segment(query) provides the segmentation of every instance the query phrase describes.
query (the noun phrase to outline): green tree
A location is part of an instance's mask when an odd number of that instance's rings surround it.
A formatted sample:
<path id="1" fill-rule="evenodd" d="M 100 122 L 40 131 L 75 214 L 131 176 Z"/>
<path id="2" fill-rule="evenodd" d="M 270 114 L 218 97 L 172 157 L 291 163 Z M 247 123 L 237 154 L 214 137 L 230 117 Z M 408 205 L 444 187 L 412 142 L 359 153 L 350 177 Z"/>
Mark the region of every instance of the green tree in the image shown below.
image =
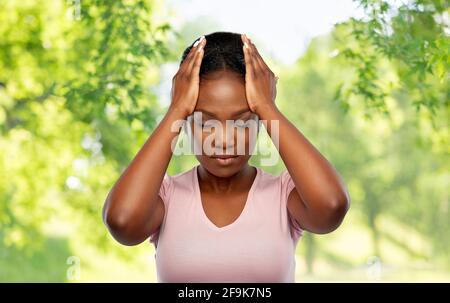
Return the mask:
<path id="1" fill-rule="evenodd" d="M 170 27 L 167 23 L 155 21 L 160 2 L 148 0 L 106 1 L 101 0 L 71 1 L 7 1 L 0 2 L 0 108 L 1 181 L 0 186 L 0 238 L 2 245 L 20 247 L 39 247 L 43 226 L 54 217 L 66 218 L 79 215 L 87 238 L 106 240 L 104 227 L 101 223 L 101 207 L 108 189 L 153 126 L 160 109 L 149 86 L 158 79 L 158 67 L 169 55 L 166 42 Z"/>

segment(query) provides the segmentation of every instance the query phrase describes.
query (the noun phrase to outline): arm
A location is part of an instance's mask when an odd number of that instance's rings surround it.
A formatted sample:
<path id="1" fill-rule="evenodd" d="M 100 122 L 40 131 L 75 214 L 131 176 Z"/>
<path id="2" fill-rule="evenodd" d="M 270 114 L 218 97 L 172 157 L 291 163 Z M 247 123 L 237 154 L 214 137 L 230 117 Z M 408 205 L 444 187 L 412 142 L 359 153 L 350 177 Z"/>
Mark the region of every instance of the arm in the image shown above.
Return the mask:
<path id="1" fill-rule="evenodd" d="M 279 120 L 279 144 L 278 148 L 280 155 L 288 170 L 295 184 L 295 190 L 292 190 L 288 198 L 288 209 L 293 217 L 303 229 L 316 233 L 327 233 L 336 229 L 341 223 L 349 207 L 349 196 L 340 177 L 336 171 L 328 161 L 286 117 L 274 106 L 265 108 L 260 111 L 260 116 L 269 134 L 272 138 L 271 120 Z"/>
<path id="2" fill-rule="evenodd" d="M 172 154 L 172 141 L 177 140 L 182 125 L 178 125 L 175 131 L 171 130 L 173 124 L 178 120 L 184 120 L 194 110 L 198 96 L 199 71 L 203 54 L 203 48 L 206 42 L 205 38 L 202 42 L 193 47 L 173 79 L 172 90 L 172 101 L 167 113 L 132 161 L 122 174 L 107 196 L 103 209 L 103 220 L 110 232 L 117 241 L 125 245 L 135 245 L 141 243 L 157 230 L 160 226 L 164 217 L 164 203 L 158 194 Z"/>
<path id="3" fill-rule="evenodd" d="M 160 225 L 164 216 L 164 204 L 158 194 L 163 178 L 172 155 L 171 147 L 171 143 L 174 138 L 178 136 L 179 132 L 171 132 L 171 125 L 178 119 L 183 119 L 182 115 L 175 111 L 169 110 L 158 126 L 137 154 L 131 163 L 125 170 L 109 193 L 103 208 L 103 219 L 109 230 L 115 239 L 122 244 L 127 245 L 135 245 L 140 243 L 150 236 Z"/>
<path id="4" fill-rule="evenodd" d="M 244 48 L 247 70 L 252 69 L 252 73 L 247 72 L 246 79 L 246 89 L 248 101 L 252 110 L 258 114 L 268 132 L 270 137 L 279 136 L 279 143 L 278 150 L 293 180 L 295 186 L 288 198 L 288 211 L 303 229 L 316 233 L 327 233 L 336 229 L 341 223 L 349 207 L 350 198 L 342 180 L 337 172 L 332 166 L 295 126 L 277 109 L 274 103 L 276 92 L 274 75 L 266 65 L 257 51 L 253 43 L 244 36 L 243 40 L 249 46 Z M 279 127 L 279 132 L 275 134 L 272 130 L 271 121 L 278 121 Z"/>

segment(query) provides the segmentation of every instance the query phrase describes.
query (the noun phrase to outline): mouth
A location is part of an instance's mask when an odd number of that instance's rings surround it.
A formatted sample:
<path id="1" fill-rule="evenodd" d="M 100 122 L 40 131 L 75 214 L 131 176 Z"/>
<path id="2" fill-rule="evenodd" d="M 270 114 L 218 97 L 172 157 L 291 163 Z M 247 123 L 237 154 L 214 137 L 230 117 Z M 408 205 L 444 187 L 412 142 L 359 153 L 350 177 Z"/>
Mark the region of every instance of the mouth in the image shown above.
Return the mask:
<path id="1" fill-rule="evenodd" d="M 229 165 L 234 163 L 237 162 L 239 156 L 237 155 L 215 155 L 210 157 L 211 158 L 219 164 L 222 165 Z"/>
<path id="2" fill-rule="evenodd" d="M 224 159 L 238 157 L 238 155 L 213 155 L 209 157 L 214 158 L 219 158 Z"/>

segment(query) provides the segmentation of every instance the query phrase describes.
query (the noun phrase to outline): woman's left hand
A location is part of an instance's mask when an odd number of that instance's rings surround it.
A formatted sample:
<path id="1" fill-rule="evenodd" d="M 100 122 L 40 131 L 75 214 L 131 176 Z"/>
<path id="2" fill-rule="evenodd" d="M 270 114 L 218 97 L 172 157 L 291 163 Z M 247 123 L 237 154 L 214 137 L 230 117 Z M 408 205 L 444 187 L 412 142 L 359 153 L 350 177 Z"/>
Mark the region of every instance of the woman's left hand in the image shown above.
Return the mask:
<path id="1" fill-rule="evenodd" d="M 276 84 L 278 79 L 263 60 L 252 41 L 244 34 L 240 36 L 244 44 L 243 48 L 245 60 L 246 70 L 245 80 L 247 101 L 251 111 L 259 115 L 262 109 L 275 106 L 276 90 Z"/>

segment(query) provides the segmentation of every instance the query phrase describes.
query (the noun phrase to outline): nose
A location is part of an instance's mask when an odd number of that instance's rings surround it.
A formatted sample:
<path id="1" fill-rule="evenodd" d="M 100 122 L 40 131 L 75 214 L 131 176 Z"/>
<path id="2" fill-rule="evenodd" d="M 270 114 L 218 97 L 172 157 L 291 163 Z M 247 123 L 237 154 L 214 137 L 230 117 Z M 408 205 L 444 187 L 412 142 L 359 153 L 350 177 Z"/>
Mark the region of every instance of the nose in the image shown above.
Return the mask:
<path id="1" fill-rule="evenodd" d="M 235 132 L 233 128 L 231 127 L 227 127 L 227 125 L 226 124 L 222 124 L 221 131 L 220 129 L 216 129 L 214 133 L 214 146 L 215 154 L 235 154 L 235 149 L 234 151 L 235 143 Z"/>

